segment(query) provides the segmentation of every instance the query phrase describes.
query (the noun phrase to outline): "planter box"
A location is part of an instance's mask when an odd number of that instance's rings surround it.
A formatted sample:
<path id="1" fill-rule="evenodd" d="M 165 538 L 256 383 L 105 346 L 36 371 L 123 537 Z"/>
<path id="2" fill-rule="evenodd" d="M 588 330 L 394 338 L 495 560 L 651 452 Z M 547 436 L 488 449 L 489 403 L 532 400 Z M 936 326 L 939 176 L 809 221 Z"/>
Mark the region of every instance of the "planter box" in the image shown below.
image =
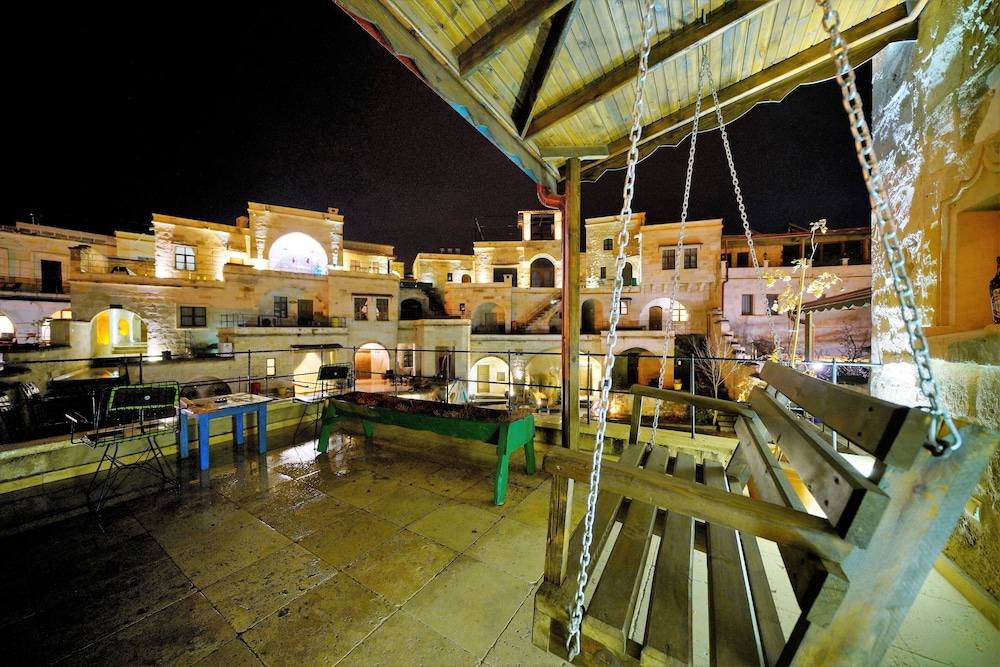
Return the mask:
<path id="1" fill-rule="evenodd" d="M 524 448 L 527 474 L 535 473 L 533 415 L 525 410 L 511 412 L 461 405 L 397 398 L 381 394 L 355 392 L 331 398 L 324 409 L 319 440 L 319 452 L 327 451 L 330 431 L 334 424 L 349 417 L 361 419 L 366 437 L 373 437 L 373 423 L 378 423 L 431 432 L 457 438 L 482 441 L 497 446 L 497 465 L 494 503 L 501 506 L 505 500 L 510 454 L 520 448 Z"/>

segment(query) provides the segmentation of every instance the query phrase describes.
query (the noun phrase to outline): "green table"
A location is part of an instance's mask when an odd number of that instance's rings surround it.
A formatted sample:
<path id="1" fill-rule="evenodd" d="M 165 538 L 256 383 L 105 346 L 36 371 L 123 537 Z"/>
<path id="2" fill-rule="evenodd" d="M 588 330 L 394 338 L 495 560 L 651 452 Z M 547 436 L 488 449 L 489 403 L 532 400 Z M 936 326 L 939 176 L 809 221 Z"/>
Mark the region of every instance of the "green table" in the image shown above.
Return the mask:
<path id="1" fill-rule="evenodd" d="M 330 433 L 334 424 L 350 417 L 360 418 L 366 437 L 371 438 L 373 434 L 373 424 L 378 423 L 431 432 L 456 438 L 478 440 L 497 447 L 497 462 L 494 503 L 501 506 L 505 500 L 510 454 L 520 448 L 524 448 L 527 474 L 535 473 L 535 461 L 533 444 L 534 432 L 533 414 L 529 413 L 516 415 L 506 421 L 501 421 L 509 414 L 493 410 L 390 397 L 380 395 L 378 400 L 386 405 L 373 406 L 359 404 L 363 392 L 355 392 L 330 399 L 323 411 L 318 450 L 322 453 L 327 451 Z"/>

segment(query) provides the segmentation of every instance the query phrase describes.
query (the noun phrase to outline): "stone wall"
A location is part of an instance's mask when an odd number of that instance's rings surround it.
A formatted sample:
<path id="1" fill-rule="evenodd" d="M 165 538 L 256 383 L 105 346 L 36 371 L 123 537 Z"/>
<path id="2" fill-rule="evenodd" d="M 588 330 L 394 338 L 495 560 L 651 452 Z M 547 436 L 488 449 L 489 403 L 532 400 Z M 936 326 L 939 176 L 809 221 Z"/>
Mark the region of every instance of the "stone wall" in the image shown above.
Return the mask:
<path id="1" fill-rule="evenodd" d="M 1000 254 L 1000 29 L 1000 4 L 993 0 L 931 0 L 921 15 L 917 41 L 894 45 L 877 56 L 873 64 L 873 136 L 889 198 L 897 222 L 918 309 L 936 359 L 933 365 L 944 401 L 957 417 L 997 428 L 999 369 L 990 350 L 1000 345 L 1000 327 L 983 325 L 975 311 L 986 306 L 987 284 L 995 271 L 993 258 Z M 906 405 L 920 402 L 909 343 L 883 259 L 873 256 L 873 355 L 884 364 L 873 380 L 872 393 Z M 1000 465 L 996 457 L 975 495 L 982 501 L 979 519 L 964 515 L 944 552 L 992 595 L 1000 596 Z M 969 226 L 964 215 L 987 212 L 987 217 L 975 215 L 975 252 L 959 257 L 955 249 L 968 246 Z M 983 350 L 984 355 L 962 353 L 961 364 L 952 360 L 952 348 L 962 341 L 982 339 L 980 345 L 961 344 L 962 349 Z M 982 296 L 965 304 L 960 296 L 978 290 Z"/>

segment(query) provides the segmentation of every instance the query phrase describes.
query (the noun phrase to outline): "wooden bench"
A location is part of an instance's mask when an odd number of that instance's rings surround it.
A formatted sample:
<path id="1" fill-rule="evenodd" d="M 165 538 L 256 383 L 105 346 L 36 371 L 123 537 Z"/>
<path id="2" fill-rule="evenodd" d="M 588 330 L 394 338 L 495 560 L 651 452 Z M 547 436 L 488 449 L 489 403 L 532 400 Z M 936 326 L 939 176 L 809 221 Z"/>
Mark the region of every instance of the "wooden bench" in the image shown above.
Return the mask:
<path id="1" fill-rule="evenodd" d="M 964 445 L 945 457 L 934 457 L 924 446 L 931 418 L 923 411 L 899 406 L 768 363 L 761 373 L 769 388 L 754 390 L 748 405 L 635 385 L 630 441 L 619 461 L 603 463 L 593 534 L 592 555 L 579 654 L 573 664 L 690 665 L 707 651 L 712 665 L 877 665 L 881 661 L 997 446 L 1000 434 L 974 425 L 963 426 Z M 544 579 L 535 597 L 533 641 L 539 647 L 567 659 L 568 607 L 576 592 L 583 521 L 571 515 L 573 481 L 589 482 L 592 455 L 553 447 L 545 457 L 542 468 L 553 475 Z M 639 431 L 643 398 L 700 406 L 735 414 L 739 444 L 727 466 L 643 443 Z M 864 475 L 838 451 L 848 446 L 867 460 L 872 472 Z M 761 546 L 780 552 L 781 567 L 765 567 Z M 707 600 L 707 614 L 694 614 L 693 600 Z M 793 483 L 799 478 L 809 493 L 798 492 Z M 695 566 L 700 562 L 707 571 L 703 582 Z M 707 637 L 707 646 L 696 646 L 699 637 Z"/>

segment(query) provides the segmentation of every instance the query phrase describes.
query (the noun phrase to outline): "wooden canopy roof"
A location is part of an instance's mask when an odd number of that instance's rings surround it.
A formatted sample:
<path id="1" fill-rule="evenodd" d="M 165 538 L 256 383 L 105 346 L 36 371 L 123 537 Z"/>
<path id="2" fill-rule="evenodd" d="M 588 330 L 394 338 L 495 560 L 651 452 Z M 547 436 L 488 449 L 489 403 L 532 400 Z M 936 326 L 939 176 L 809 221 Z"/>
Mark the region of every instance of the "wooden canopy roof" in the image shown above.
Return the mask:
<path id="1" fill-rule="evenodd" d="M 538 183 L 555 190 L 568 149 L 577 148 L 584 157 L 600 146 L 609 156 L 585 162 L 581 178 L 592 181 L 605 171 L 626 165 L 642 34 L 643 0 L 334 0 Z M 726 123 L 762 101 L 779 101 L 799 84 L 829 79 L 835 74 L 820 10 L 813 0 L 655 0 L 640 154 L 645 156 L 661 145 L 676 145 L 690 132 L 696 99 L 702 46 L 707 50 Z M 917 17 L 928 0 L 833 0 L 854 66 L 864 62 L 892 41 L 915 38 Z M 699 129 L 717 126 L 706 83 Z"/>

